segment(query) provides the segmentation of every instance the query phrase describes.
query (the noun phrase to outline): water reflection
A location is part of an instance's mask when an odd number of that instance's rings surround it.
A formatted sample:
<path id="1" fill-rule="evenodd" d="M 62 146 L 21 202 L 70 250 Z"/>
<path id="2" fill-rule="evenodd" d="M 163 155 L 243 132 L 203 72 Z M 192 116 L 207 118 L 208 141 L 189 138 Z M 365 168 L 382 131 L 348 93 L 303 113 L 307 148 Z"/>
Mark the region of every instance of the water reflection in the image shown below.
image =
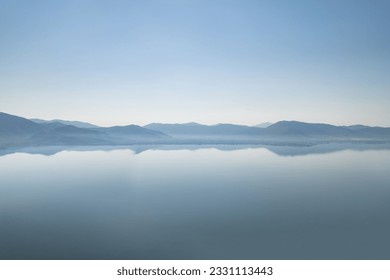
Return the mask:
<path id="1" fill-rule="evenodd" d="M 110 150 L 107 146 L 105 151 L 89 151 L 49 150 L 50 157 L 19 152 L 0 157 L 0 259 L 390 259 L 390 187 L 390 151 L 383 148 L 358 152 L 350 149 L 336 152 L 297 157 L 279 156 L 267 149 L 255 147 L 226 151 L 213 148 L 172 150 L 152 148 L 137 150 L 138 155 L 127 148 Z"/>
<path id="2" fill-rule="evenodd" d="M 304 145 L 295 146 L 277 145 L 194 145 L 140 145 L 118 146 L 56 146 L 34 147 L 24 147 L 4 149 L 0 149 L 0 156 L 16 153 L 38 154 L 50 156 L 63 151 L 102 151 L 125 150 L 130 150 L 136 154 L 138 154 L 150 150 L 191 150 L 208 149 L 212 148 L 222 151 L 230 151 L 246 149 L 252 149 L 263 148 L 268 150 L 279 156 L 298 156 L 314 154 L 323 154 L 346 150 L 360 151 L 373 150 L 390 150 L 390 143 L 378 143 L 374 144 L 370 143 L 357 143 L 345 142 L 343 143 L 330 143 L 304 146 Z"/>

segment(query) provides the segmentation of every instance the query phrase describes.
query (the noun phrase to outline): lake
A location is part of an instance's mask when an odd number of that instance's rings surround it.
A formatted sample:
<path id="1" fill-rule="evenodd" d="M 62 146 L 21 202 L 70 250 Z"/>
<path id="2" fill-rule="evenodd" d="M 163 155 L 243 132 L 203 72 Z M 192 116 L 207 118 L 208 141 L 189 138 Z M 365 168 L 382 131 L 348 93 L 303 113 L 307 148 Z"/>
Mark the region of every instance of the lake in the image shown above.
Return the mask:
<path id="1" fill-rule="evenodd" d="M 44 154 L 37 152 L 15 152 L 0 156 L 0 259 L 390 259 L 390 149 L 323 149 L 317 153 L 313 149 L 280 147 L 236 147 L 222 146 L 197 149 L 193 147 L 136 149 L 129 148 L 62 150 Z"/>

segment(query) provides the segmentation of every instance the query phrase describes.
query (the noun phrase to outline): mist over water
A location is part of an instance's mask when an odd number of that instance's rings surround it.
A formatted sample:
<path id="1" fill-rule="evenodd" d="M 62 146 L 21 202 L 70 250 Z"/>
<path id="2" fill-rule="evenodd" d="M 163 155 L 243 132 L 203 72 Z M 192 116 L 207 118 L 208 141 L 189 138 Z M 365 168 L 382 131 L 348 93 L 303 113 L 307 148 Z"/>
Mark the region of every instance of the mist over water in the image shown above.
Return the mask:
<path id="1" fill-rule="evenodd" d="M 282 156 L 263 148 L 245 148 L 238 150 L 220 150 L 210 148 L 193 150 L 147 150 L 137 153 L 127 149 L 100 151 L 61 151 L 50 156 L 35 154 L 16 153 L 0 156 L 0 259 L 390 259 L 390 173 L 390 150 L 351 151 L 345 150 L 328 153 L 291 156 Z"/>

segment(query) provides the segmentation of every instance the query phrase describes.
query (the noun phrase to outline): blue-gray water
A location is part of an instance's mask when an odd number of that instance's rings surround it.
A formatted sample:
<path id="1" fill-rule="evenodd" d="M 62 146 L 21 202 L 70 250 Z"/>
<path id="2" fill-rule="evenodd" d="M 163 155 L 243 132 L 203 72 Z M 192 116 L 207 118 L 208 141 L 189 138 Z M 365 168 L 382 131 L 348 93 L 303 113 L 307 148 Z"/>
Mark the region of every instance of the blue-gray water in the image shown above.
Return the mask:
<path id="1" fill-rule="evenodd" d="M 373 150 L 359 151 L 345 150 L 327 153 L 292 156 L 282 156 L 263 148 L 252 148 L 227 151 L 208 148 L 195 150 L 147 150 L 137 154 L 127 149 L 104 151 L 62 151 L 51 156 L 35 154 L 17 153 L 0 156 L 0 259 L 390 259 L 390 150 Z"/>

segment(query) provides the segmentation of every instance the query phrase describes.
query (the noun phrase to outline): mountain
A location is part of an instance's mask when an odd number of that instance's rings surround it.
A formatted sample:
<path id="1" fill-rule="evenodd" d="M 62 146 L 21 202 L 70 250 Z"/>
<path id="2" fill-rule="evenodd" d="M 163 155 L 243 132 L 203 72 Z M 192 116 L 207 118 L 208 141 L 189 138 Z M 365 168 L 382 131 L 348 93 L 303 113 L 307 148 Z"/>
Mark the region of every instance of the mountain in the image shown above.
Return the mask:
<path id="1" fill-rule="evenodd" d="M 83 128 L 95 128 L 100 127 L 90 123 L 77 121 L 70 121 L 58 119 L 51 120 L 33 119 L 29 119 L 32 121 L 39 124 L 46 124 L 57 123 L 65 125 L 72 125 L 76 127 Z"/>
<path id="2" fill-rule="evenodd" d="M 273 124 L 274 123 L 266 122 L 265 123 L 261 123 L 261 124 L 254 125 L 254 127 L 265 128 L 266 128 Z"/>
<path id="3" fill-rule="evenodd" d="M 37 133 L 40 133 L 46 130 L 44 129 L 46 128 L 27 119 L 20 117 L 0 112 L 0 147 L 4 147 L 18 145 L 23 143 L 31 136 Z"/>
<path id="4" fill-rule="evenodd" d="M 192 122 L 193 123 L 175 124 L 151 123 L 152 124 L 145 125 L 144 128 L 151 129 L 157 131 L 159 131 L 172 136 L 181 135 L 194 135 L 204 134 L 205 128 L 206 130 L 208 126 L 200 124 Z"/>
<path id="5" fill-rule="evenodd" d="M 76 127 L 72 125 L 65 125 L 63 126 L 57 127 L 50 129 L 46 129 L 46 131 L 32 135 L 28 140 L 28 144 L 35 146 L 65 145 L 103 145 L 114 144 L 108 139 L 108 135 L 102 132 L 92 130 L 83 128 Z"/>
<path id="6" fill-rule="evenodd" d="M 265 129 L 267 136 L 277 137 L 306 138 L 315 138 L 325 140 L 390 140 L 390 128 L 377 127 L 373 127 L 361 125 L 345 126 L 337 126 L 319 123 L 307 123 L 295 121 L 281 121 L 272 125 Z"/>
<path id="7" fill-rule="evenodd" d="M 194 123 L 175 124 L 171 124 L 151 123 L 143 127 L 146 128 L 156 130 L 172 136 L 180 137 L 211 136 L 250 136 L 257 136 L 262 134 L 262 128 L 251 127 L 242 125 L 227 124 L 205 125 Z"/>
<path id="8" fill-rule="evenodd" d="M 362 126 L 361 128 L 357 129 L 355 127 L 355 131 L 359 136 L 367 138 L 372 138 L 389 139 L 390 137 L 390 128 L 378 127 L 374 127 Z"/>
<path id="9" fill-rule="evenodd" d="M 39 123 L 43 126 L 50 129 L 50 128 L 52 129 L 64 126 L 65 126 L 67 125 L 62 123 L 56 122 L 48 122 L 46 123 Z"/>
<path id="10" fill-rule="evenodd" d="M 168 136 L 161 132 L 146 128 L 136 125 L 129 125 L 127 126 L 123 126 L 103 127 L 95 129 L 93 130 L 98 131 L 105 132 L 111 135 L 122 136 L 136 136 L 150 138 L 161 138 L 168 137 Z"/>
<path id="11" fill-rule="evenodd" d="M 255 145 L 261 144 L 268 145 L 280 145 L 309 146 L 322 143 L 339 143 L 344 142 L 367 143 L 390 143 L 390 128 L 380 127 L 372 127 L 363 125 L 341 126 L 319 123 L 308 123 L 296 121 L 280 121 L 265 128 L 241 125 L 228 124 L 205 125 L 197 123 L 172 124 L 152 123 L 143 127 L 136 125 L 105 127 L 98 127 L 91 124 L 74 121 L 70 123 L 88 127 L 82 127 L 66 124 L 67 121 L 56 120 L 48 121 L 36 120 L 34 121 L 4 113 L 0 113 L 0 148 L 25 147 L 71 146 L 118 145 L 124 145 L 143 144 L 147 145 L 176 144 L 198 144 Z"/>
<path id="12" fill-rule="evenodd" d="M 135 125 L 110 127 L 104 128 L 95 126 L 86 128 L 77 127 L 73 125 L 68 125 L 59 121 L 33 121 L 20 117 L 4 113 L 0 113 L 0 148 L 15 147 L 44 146 L 70 145 L 74 146 L 81 145 L 89 146 L 90 145 L 124 145 L 140 143 L 159 143 L 171 138 L 161 132 L 155 131 Z M 81 123 L 84 127 L 89 124 Z M 71 122 L 79 125 L 80 122 Z"/>
<path id="13" fill-rule="evenodd" d="M 295 137 L 323 138 L 338 137 L 354 137 L 355 133 L 351 130 L 344 127 L 340 127 L 332 125 L 327 124 L 315 123 L 307 123 L 295 121 L 280 121 L 270 126 L 265 129 L 267 135 L 272 136 Z"/>
<path id="14" fill-rule="evenodd" d="M 360 125 L 348 126 L 338 126 L 320 123 L 308 123 L 296 121 L 280 121 L 263 128 L 229 124 L 205 125 L 196 123 L 170 124 L 152 123 L 144 127 L 163 132 L 174 137 L 175 140 L 183 143 L 214 144 L 218 143 L 223 144 L 251 144 L 258 143 L 276 145 L 311 145 L 323 142 L 346 141 L 390 141 L 390 128 L 376 127 L 372 127 Z"/>
<path id="15" fill-rule="evenodd" d="M 3 135 L 22 136 L 30 135 L 33 133 L 44 130 L 44 129 L 41 125 L 37 124 L 36 123 L 24 118 L 0 112 L 0 135 L 5 136 Z"/>
<path id="16" fill-rule="evenodd" d="M 116 144 L 127 145 L 125 144 L 156 143 L 164 143 L 172 138 L 171 137 L 161 132 L 146 128 L 136 125 L 130 125 L 124 126 L 103 127 L 92 129 L 91 130 L 98 132 L 107 134 L 112 142 Z"/>

